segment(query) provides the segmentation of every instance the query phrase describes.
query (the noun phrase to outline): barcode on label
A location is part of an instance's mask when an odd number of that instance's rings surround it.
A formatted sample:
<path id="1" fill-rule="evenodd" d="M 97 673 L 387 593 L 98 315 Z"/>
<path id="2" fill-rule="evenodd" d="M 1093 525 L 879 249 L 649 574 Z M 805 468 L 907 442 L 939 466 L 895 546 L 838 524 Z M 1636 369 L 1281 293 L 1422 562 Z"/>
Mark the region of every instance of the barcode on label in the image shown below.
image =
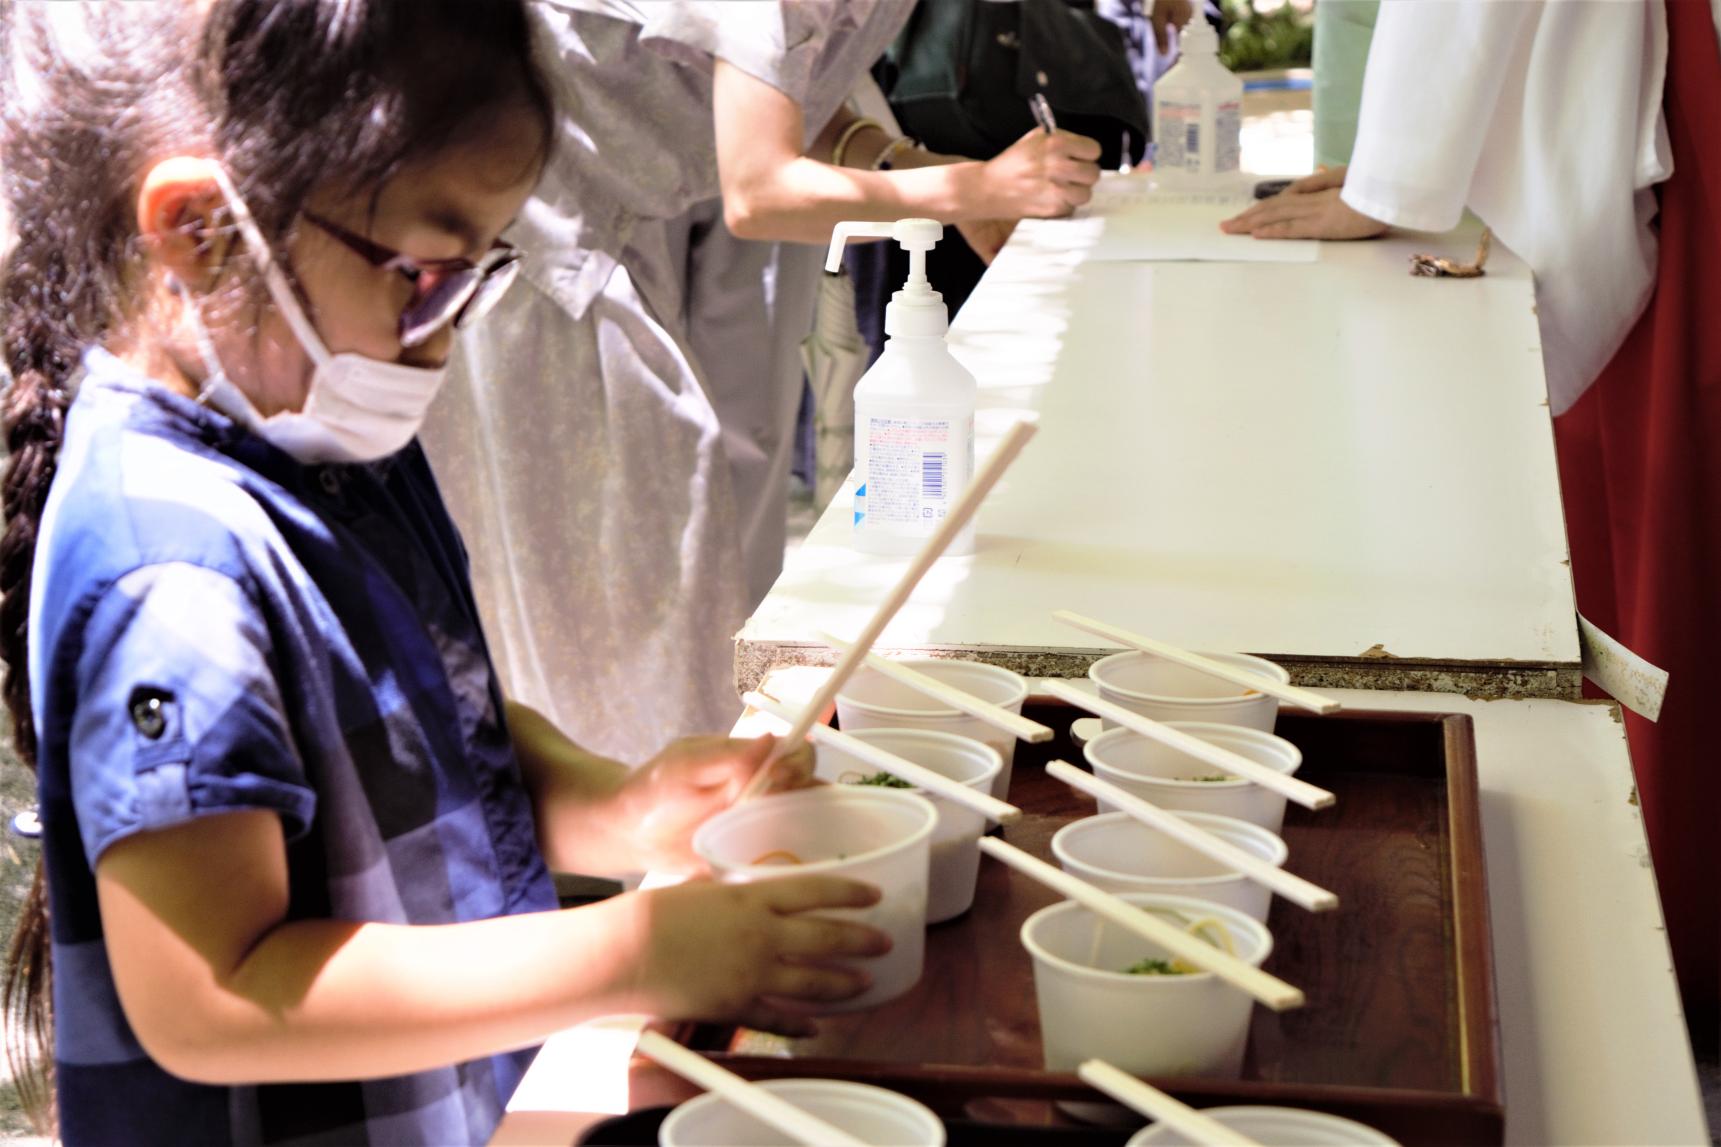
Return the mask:
<path id="1" fill-rule="evenodd" d="M 929 500 L 943 499 L 945 495 L 945 467 L 947 454 L 941 453 L 926 453 L 922 455 L 922 497 Z"/>
<path id="2" fill-rule="evenodd" d="M 1185 158 L 1187 166 L 1192 170 L 1199 170 L 1200 164 L 1200 131 L 1198 123 L 1192 122 L 1186 125 Z"/>

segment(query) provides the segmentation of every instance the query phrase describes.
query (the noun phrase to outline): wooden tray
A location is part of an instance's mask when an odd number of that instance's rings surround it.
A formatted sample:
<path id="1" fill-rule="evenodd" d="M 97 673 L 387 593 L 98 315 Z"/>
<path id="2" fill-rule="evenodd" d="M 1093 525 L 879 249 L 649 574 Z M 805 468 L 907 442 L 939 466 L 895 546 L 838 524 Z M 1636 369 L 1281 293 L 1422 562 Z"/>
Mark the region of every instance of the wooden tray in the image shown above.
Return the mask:
<path id="1" fill-rule="evenodd" d="M 1387 712 L 1347 713 L 1324 718 L 1284 712 L 1276 729 L 1305 753 L 1301 777 L 1336 792 L 1337 805 L 1317 813 L 1290 805 L 1283 830 L 1291 870 L 1339 894 L 1340 909 L 1316 916 L 1276 898 L 1268 924 L 1276 943 L 1266 968 L 1306 990 L 1308 1005 L 1280 1015 L 1256 1006 L 1243 1075 L 1239 1080 L 1157 1079 L 1156 1083 L 1199 1105 L 1265 1103 L 1312 1107 L 1369 1123 L 1406 1144 L 1502 1143 L 1503 1119 L 1492 959 L 1471 721 L 1464 715 Z M 983 858 L 974 910 L 928 931 L 924 977 L 912 992 L 875 1010 L 824 1019 L 818 1037 L 788 1042 L 730 1029 L 694 1028 L 683 1038 L 748 1077 L 817 1076 L 877 1083 L 916 1097 L 942 1115 L 1014 1126 L 1067 1123 L 1050 1101 L 1096 1098 L 1075 1076 L 1044 1072 L 1031 964 L 1017 934 L 1024 919 L 1056 896 L 991 858 Z M 1048 759 L 1083 760 L 1063 732 L 1044 746 L 1018 745 L 1010 797 L 1026 814 L 1005 833 L 1010 842 L 1050 861 L 1050 836 L 1066 822 L 1095 812 L 1093 801 L 1044 775 Z M 1074 711 L 1050 702 L 1029 713 L 1062 732 Z"/>
<path id="2" fill-rule="evenodd" d="M 958 1119 L 945 1119 L 946 1147 L 1124 1147 L 1133 1133 L 1129 1130 L 1019 1125 L 1012 1126 Z M 654 1106 L 606 1120 L 587 1130 L 576 1143 L 576 1147 L 657 1147 L 659 1127 L 674 1109 L 670 1106 Z"/>

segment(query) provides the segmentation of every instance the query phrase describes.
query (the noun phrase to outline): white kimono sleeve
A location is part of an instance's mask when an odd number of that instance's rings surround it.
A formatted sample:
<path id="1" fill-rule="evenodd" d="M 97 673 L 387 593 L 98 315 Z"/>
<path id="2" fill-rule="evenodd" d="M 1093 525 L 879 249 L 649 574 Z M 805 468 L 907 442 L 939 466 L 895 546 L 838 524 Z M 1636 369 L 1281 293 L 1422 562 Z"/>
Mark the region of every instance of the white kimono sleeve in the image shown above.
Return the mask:
<path id="1" fill-rule="evenodd" d="M 1539 3 L 1450 2 L 1446 0 L 1386 0 L 1381 4 L 1368 57 L 1355 144 L 1343 194 L 1344 202 L 1366 215 L 1406 229 L 1442 231 L 1455 226 L 1462 215 L 1489 129 L 1499 114 L 1517 111 L 1502 107 L 1502 93 L 1514 71 L 1521 72 Z"/>
<path id="2" fill-rule="evenodd" d="M 1672 171 L 1661 108 L 1666 59 L 1665 11 L 1660 0 L 1615 3 L 1603 0 L 1382 0 L 1364 81 L 1357 140 L 1342 196 L 1348 205 L 1379 220 L 1415 230 L 1447 230 L 1470 208 L 1534 271 L 1542 347 L 1553 411 L 1567 410 L 1612 356 L 1645 306 L 1655 280 L 1654 185 Z"/>

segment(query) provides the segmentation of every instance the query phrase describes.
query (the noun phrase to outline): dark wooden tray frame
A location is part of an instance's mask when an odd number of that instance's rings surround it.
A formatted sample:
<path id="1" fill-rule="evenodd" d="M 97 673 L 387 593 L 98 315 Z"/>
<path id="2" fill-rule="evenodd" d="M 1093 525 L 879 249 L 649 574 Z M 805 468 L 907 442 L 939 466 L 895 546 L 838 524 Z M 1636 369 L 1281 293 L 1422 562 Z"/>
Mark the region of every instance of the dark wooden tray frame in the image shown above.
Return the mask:
<path id="1" fill-rule="evenodd" d="M 1391 754 L 1414 742 L 1424 754 L 1438 751 L 1444 762 L 1446 818 L 1433 835 L 1446 850 L 1444 894 L 1452 906 L 1444 934 L 1450 997 L 1444 1031 L 1438 1037 L 1452 1057 L 1457 1078 L 1452 1087 L 1389 1087 L 1347 1083 L 1276 1082 L 1264 1080 L 1153 1079 L 1155 1083 L 1198 1106 L 1251 1103 L 1309 1107 L 1365 1122 L 1411 1146 L 1423 1144 L 1501 1144 L 1504 1118 L 1492 952 L 1472 726 L 1467 715 L 1392 711 L 1347 712 L 1324 718 L 1285 711 L 1277 730 L 1304 749 L 1307 774 L 1319 774 L 1316 762 L 1338 753 Z M 731 1053 L 734 1029 L 687 1027 L 679 1036 L 735 1071 L 754 1079 L 801 1076 L 849 1079 L 888 1087 L 920 1100 L 945 1117 L 993 1119 L 1002 1125 L 1055 1124 L 1064 1119 L 1047 1101 L 1096 1099 L 1095 1093 L 1073 1075 L 1009 1066 L 918 1064 L 821 1057 L 784 1058 Z M 1046 746 L 1018 745 L 1012 795 L 1032 817 L 1034 786 L 1055 786 L 1042 772 L 1047 759 L 1081 760 L 1080 755 L 1062 734 Z M 1057 703 L 1033 699 L 1037 717 L 1063 731 L 1074 713 Z M 1298 983 L 1297 967 L 1269 963 L 1281 975 Z M 1274 912 L 1300 911 L 1280 902 Z"/>

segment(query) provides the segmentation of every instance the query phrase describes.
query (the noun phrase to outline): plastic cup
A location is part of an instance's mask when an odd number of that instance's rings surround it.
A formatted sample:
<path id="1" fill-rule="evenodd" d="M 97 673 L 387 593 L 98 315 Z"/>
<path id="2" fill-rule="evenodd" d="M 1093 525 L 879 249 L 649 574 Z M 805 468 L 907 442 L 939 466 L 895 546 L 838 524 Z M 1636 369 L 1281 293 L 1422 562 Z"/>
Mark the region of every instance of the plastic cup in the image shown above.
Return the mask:
<path id="1" fill-rule="evenodd" d="M 1241 1072 L 1253 998 L 1206 972 L 1178 975 L 1130 975 L 1122 970 L 1145 958 L 1169 958 L 1169 954 L 1141 936 L 1095 915 L 1077 902 L 1067 901 L 1034 912 L 1023 924 L 1020 936 L 1032 959 L 1045 1066 L 1050 1071 L 1071 1072 L 1085 1059 L 1098 1057 L 1136 1075 L 1233 1078 Z M 1206 917 L 1217 918 L 1230 933 L 1238 956 L 1257 968 L 1272 951 L 1272 939 L 1265 926 L 1236 909 L 1195 898 L 1124 892 L 1123 900 L 1165 915 L 1172 923 L 1184 924 Z"/>
<path id="2" fill-rule="evenodd" d="M 1125 651 L 1099 659 L 1090 666 L 1088 676 L 1097 686 L 1101 697 L 1139 714 L 1163 722 L 1193 721 L 1243 726 L 1270 733 L 1274 728 L 1279 702 L 1273 697 L 1141 651 Z M 1277 683 L 1288 684 L 1290 675 L 1281 665 L 1248 654 L 1203 654 L 1215 661 L 1238 667 Z M 1112 722 L 1104 721 L 1105 728 L 1114 727 Z"/>
<path id="3" fill-rule="evenodd" d="M 854 960 L 874 979 L 867 991 L 852 999 L 818 1007 L 824 1014 L 860 1010 L 892 999 L 915 986 L 922 972 L 931 837 L 937 822 L 937 811 L 928 800 L 911 792 L 870 787 L 825 786 L 745 801 L 711 817 L 693 834 L 694 851 L 723 879 L 747 881 L 810 873 L 838 875 L 878 886 L 881 900 L 867 909 L 832 909 L 820 915 L 859 921 L 889 933 L 894 945 L 884 956 Z M 789 853 L 802 863 L 754 863 L 775 853 Z"/>
<path id="4" fill-rule="evenodd" d="M 1372 1127 L 1333 1115 L 1296 1108 L 1261 1106 L 1228 1106 L 1202 1109 L 1203 1114 L 1270 1147 L 1398 1147 L 1397 1142 Z M 1155 1124 L 1140 1131 L 1129 1140 L 1125 1147 L 1197 1147 L 1199 1142 L 1164 1124 Z"/>
<path id="5" fill-rule="evenodd" d="M 980 857 L 977 841 L 988 825 L 985 816 L 965 805 L 916 787 L 910 790 L 929 799 L 937 811 L 938 820 L 931 839 L 927 924 L 947 921 L 966 912 L 973 902 Z M 988 745 L 954 734 L 912 729 L 867 729 L 853 736 L 982 792 L 988 792 L 1003 766 L 999 753 Z M 838 785 L 859 775 L 870 776 L 880 771 L 874 766 L 836 747 L 820 746 L 814 775 Z"/>
<path id="6" fill-rule="evenodd" d="M 1115 812 L 1080 819 L 1064 826 L 1052 837 L 1051 849 L 1064 870 L 1098 887 L 1115 893 L 1138 892 L 1196 897 L 1237 909 L 1264 923 L 1271 903 L 1271 890 L 1125 813 Z M 1282 867 L 1289 853 L 1281 837 L 1256 825 L 1230 817 L 1188 812 L 1176 814 L 1194 825 L 1276 867 Z"/>
<path id="7" fill-rule="evenodd" d="M 1103 732 L 1084 747 L 1084 755 L 1096 776 L 1162 807 L 1173 811 L 1209 813 L 1240 819 L 1277 834 L 1283 824 L 1286 797 L 1240 777 L 1222 781 L 1206 781 L 1193 778 L 1220 775 L 1224 770 L 1171 747 L 1120 728 Z M 1302 754 L 1295 744 L 1269 733 L 1237 726 L 1175 721 L 1172 727 L 1289 775 L 1301 768 Z M 1101 812 L 1119 811 L 1103 798 L 1097 802 Z"/>
<path id="8" fill-rule="evenodd" d="M 892 1091 L 866 1084 L 818 1079 L 779 1079 L 757 1083 L 799 1108 L 876 1147 L 943 1147 L 946 1141 L 945 1126 L 934 1113 L 916 1101 Z M 707 1093 L 679 1105 L 660 1125 L 658 1140 L 660 1147 L 790 1147 L 798 1142 L 713 1093 Z"/>
<path id="9" fill-rule="evenodd" d="M 865 665 L 856 672 L 837 697 L 838 724 L 847 733 L 876 728 L 911 728 L 950 733 L 974 739 L 999 751 L 1003 768 L 994 782 L 990 795 L 1007 800 L 1016 738 L 975 717 L 952 708 Z M 974 662 L 943 659 L 903 660 L 904 665 L 1019 715 L 1028 694 L 1027 682 L 1021 676 L 1003 668 Z"/>

